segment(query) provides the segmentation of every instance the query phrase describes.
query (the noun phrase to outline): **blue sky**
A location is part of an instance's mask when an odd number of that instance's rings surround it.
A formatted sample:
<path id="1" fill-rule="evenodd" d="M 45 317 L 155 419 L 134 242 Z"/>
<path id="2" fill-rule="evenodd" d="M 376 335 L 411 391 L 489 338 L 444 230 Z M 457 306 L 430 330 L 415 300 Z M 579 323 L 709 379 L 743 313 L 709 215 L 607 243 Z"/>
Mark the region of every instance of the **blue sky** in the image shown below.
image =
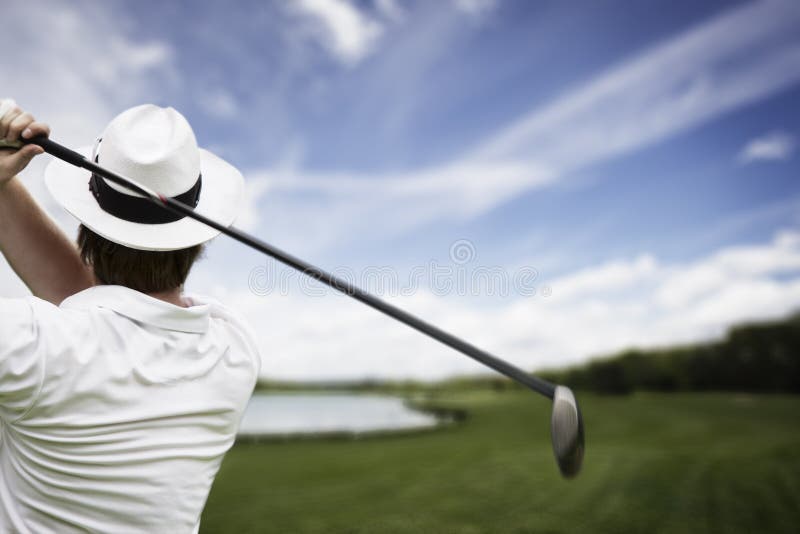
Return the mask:
<path id="1" fill-rule="evenodd" d="M 282 2 L 29 2 L 4 6 L 7 20 L 18 19 L 8 38 L 26 43 L 25 54 L 0 57 L 3 90 L 52 125 L 54 138 L 78 146 L 89 143 L 115 114 L 143 101 L 174 106 L 189 118 L 201 143 L 240 167 L 248 180 L 248 195 L 238 225 L 329 269 L 349 269 L 358 275 L 371 266 L 392 268 L 400 279 L 433 260 L 452 266 L 451 245 L 467 239 L 476 255 L 464 268 L 495 267 L 513 274 L 523 268 L 537 269 L 537 295 L 444 295 L 423 284 L 413 294 L 384 296 L 528 368 L 562 365 L 632 345 L 649 346 L 715 337 L 733 322 L 782 316 L 800 305 L 800 155 L 800 6 L 793 1 L 731 2 L 456 0 L 439 2 L 391 0 L 298 0 Z M 252 275 L 266 261 L 237 245 L 218 238 L 186 287 L 214 295 L 245 312 L 257 328 L 267 375 L 287 378 L 436 377 L 480 370 L 467 361 L 337 296 L 311 297 L 295 284 L 285 295 L 252 292 Z M 41 189 L 41 161 L 25 174 L 30 187 L 65 230 L 74 233 L 74 224 Z M 14 295 L 23 292 L 7 268 L 0 272 L 1 286 Z"/>

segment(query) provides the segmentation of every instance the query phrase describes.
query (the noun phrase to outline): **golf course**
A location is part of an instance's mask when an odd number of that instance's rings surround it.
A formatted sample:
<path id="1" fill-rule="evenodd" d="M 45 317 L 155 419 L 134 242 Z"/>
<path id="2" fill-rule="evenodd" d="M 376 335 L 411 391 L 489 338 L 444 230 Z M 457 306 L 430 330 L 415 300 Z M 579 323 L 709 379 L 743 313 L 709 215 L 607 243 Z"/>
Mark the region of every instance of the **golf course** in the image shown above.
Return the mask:
<path id="1" fill-rule="evenodd" d="M 466 410 L 466 420 L 424 432 L 358 438 L 328 438 L 236 444 L 225 458 L 202 517 L 201 532 L 276 533 L 359 532 L 368 533 L 523 533 L 722 532 L 795 533 L 800 520 L 800 397 L 788 395 L 757 395 L 738 393 L 636 393 L 618 396 L 577 393 L 586 426 L 586 452 L 583 470 L 575 480 L 562 480 L 553 458 L 549 429 L 550 403 L 524 390 L 443 392 L 429 400 L 435 406 Z"/>

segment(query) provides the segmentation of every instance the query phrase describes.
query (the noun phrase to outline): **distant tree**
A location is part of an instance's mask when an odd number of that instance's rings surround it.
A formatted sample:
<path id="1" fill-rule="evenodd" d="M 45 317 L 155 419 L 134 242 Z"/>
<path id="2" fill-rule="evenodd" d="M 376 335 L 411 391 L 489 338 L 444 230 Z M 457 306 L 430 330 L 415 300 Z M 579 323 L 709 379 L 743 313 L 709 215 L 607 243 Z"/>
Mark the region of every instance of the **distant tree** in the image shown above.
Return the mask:
<path id="1" fill-rule="evenodd" d="M 564 383 L 575 389 L 593 390 L 600 393 L 625 394 L 635 390 L 673 391 L 680 390 L 728 390 L 762 392 L 783 392 L 800 393 L 800 313 L 784 320 L 742 325 L 732 328 L 722 341 L 653 350 L 630 349 L 610 357 L 592 360 L 586 364 L 561 370 L 551 370 L 543 374 L 547 379 L 559 383 Z"/>

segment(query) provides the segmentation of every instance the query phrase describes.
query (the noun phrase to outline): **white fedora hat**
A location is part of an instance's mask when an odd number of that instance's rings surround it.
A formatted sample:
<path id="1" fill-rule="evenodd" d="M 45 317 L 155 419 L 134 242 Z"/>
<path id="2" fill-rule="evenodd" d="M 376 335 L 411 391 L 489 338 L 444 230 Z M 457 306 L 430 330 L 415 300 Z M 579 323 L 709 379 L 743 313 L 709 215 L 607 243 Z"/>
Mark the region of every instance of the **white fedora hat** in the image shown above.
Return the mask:
<path id="1" fill-rule="evenodd" d="M 244 184 L 242 174 L 233 166 L 206 150 L 198 148 L 195 136 L 187 120 L 177 110 L 147 104 L 128 109 L 113 119 L 95 144 L 76 151 L 109 169 L 152 190 L 194 206 L 196 211 L 227 226 L 233 223 L 240 208 Z M 170 213 L 130 190 L 109 182 L 100 177 L 55 158 L 45 170 L 45 182 L 50 192 L 63 207 L 89 229 L 107 239 L 124 246 L 141 250 L 163 251 L 183 249 L 208 241 L 221 232 L 191 219 Z"/>

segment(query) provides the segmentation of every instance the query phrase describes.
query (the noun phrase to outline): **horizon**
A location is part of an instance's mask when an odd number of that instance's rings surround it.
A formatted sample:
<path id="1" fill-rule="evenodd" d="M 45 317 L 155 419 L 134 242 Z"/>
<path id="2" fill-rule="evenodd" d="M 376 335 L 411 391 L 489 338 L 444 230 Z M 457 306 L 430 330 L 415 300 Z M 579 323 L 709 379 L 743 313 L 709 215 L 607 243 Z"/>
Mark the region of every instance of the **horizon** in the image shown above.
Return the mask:
<path id="1" fill-rule="evenodd" d="M 200 143 L 243 170 L 247 200 L 235 225 L 329 271 L 345 273 L 395 304 L 527 370 L 563 368 L 632 347 L 648 348 L 714 340 L 737 324 L 785 318 L 800 309 L 800 158 L 800 10 L 792 0 L 687 2 L 631 5 L 621 0 L 554 4 L 507 0 L 457 0 L 433 3 L 410 0 L 300 0 L 292 3 L 247 1 L 233 7 L 207 2 L 45 2 L 6 5 L 11 42 L 25 43 L 25 53 L 0 57 L 4 91 L 53 128 L 53 139 L 73 148 L 91 144 L 109 120 L 129 106 L 145 102 L 174 106 L 190 120 Z M 248 316 L 263 354 L 262 379 L 305 381 L 413 380 L 436 381 L 483 371 L 476 363 L 355 302 L 328 292 L 224 237 L 214 240 L 188 280 L 186 290 L 210 295 Z M 43 189 L 44 158 L 39 158 L 22 176 L 36 198 L 71 237 L 78 226 Z M 2 296 L 28 294 L 4 260 L 0 265 Z M 507 291 L 489 291 L 495 281 Z"/>

